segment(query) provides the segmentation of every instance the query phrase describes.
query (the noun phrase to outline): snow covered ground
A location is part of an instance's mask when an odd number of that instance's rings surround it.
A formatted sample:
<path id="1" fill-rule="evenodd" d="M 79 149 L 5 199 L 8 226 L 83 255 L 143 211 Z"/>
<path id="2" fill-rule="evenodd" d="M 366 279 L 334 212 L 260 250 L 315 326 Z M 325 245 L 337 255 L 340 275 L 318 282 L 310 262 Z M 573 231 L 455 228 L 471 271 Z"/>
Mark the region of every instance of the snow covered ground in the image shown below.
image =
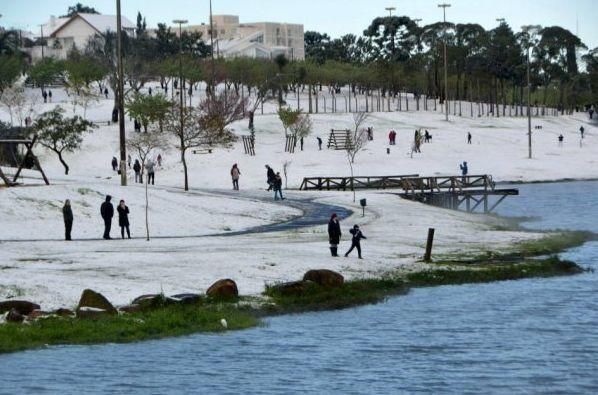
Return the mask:
<path id="1" fill-rule="evenodd" d="M 215 280 L 227 277 L 236 280 L 243 295 L 260 293 L 266 282 L 296 280 L 309 268 L 336 269 L 349 278 L 379 275 L 393 269 L 415 270 L 420 268 L 428 227 L 436 227 L 435 254 L 470 253 L 507 248 L 513 242 L 537 238 L 538 234 L 495 230 L 501 220 L 440 209 L 403 200 L 383 191 L 358 192 L 358 198 L 367 197 L 368 207 L 364 219 L 348 192 L 287 192 L 288 200 L 315 198 L 318 202 L 351 207 L 357 213 L 343 221 L 342 253 L 349 246 L 348 228 L 358 222 L 369 239 L 363 242 L 365 259 L 329 257 L 326 230 L 329 212 L 322 215 L 322 225 L 281 232 L 205 237 L 282 221 L 302 215 L 297 209 L 273 200 L 270 192 L 265 192 L 265 163 L 282 172 L 282 163 L 290 160 L 288 188 L 297 188 L 304 176 L 349 176 L 349 168 L 343 151 L 317 150 L 316 135 L 326 142 L 329 129 L 351 128 L 351 114 L 314 114 L 314 133 L 305 142 L 304 152 L 284 153 L 284 132 L 276 115 L 256 116 L 256 157 L 245 156 L 240 141 L 230 150 L 217 149 L 211 154 L 189 155 L 191 193 L 182 192 L 183 174 L 175 146 L 162 153 L 164 165 L 156 171 L 156 186 L 149 186 L 151 234 L 162 238 L 106 241 L 97 239 L 103 231 L 98 209 L 106 194 L 126 200 L 131 210 L 131 232 L 138 237 L 144 236 L 144 188 L 138 184 L 122 188 L 109 163 L 118 153 L 118 126 L 101 126 L 85 138 L 81 151 L 64 156 L 72 169 L 67 177 L 56 157 L 39 146 L 35 148 L 53 185 L 41 186 L 38 180 L 27 178 L 22 181 L 32 186 L 0 190 L 0 299 L 17 296 L 41 303 L 44 308 L 74 305 L 84 287 L 96 289 L 120 305 L 143 293 L 203 292 Z M 533 126 L 542 125 L 542 130 L 534 130 L 534 159 L 527 159 L 527 121 L 523 118 L 454 118 L 448 124 L 438 112 L 372 113 L 366 124 L 374 127 L 374 139 L 356 159 L 356 175 L 457 175 L 459 162 L 468 161 L 471 174 L 492 174 L 496 181 L 528 181 L 598 177 L 598 130 L 581 114 L 562 117 L 533 118 Z M 75 217 L 72 242 L 57 241 L 64 235 L 60 209 L 67 198 L 72 200 Z M 415 127 L 427 129 L 433 136 L 433 143 L 423 145 L 421 154 L 408 155 Z M 104 99 L 86 112 L 89 120 L 108 120 L 113 102 Z M 233 193 L 229 174 L 232 163 L 238 163 L 241 170 L 240 191 Z M 388 128 L 398 131 L 397 144 L 386 154 Z M 238 134 L 248 134 L 246 119 L 232 125 Z M 581 147 L 578 130 L 583 125 L 587 134 Z M 37 104 L 36 113 L 49 109 L 53 104 Z M 466 132 L 471 131 L 474 144 L 466 145 Z M 560 148 L 556 137 L 562 132 L 566 139 Z M 63 98 L 62 92 L 54 90 L 55 103 Z M 27 177 L 39 178 L 35 172 L 26 171 Z M 8 120 L 8 115 L 0 111 L 0 119 Z M 118 233 L 114 223 L 113 238 Z"/>

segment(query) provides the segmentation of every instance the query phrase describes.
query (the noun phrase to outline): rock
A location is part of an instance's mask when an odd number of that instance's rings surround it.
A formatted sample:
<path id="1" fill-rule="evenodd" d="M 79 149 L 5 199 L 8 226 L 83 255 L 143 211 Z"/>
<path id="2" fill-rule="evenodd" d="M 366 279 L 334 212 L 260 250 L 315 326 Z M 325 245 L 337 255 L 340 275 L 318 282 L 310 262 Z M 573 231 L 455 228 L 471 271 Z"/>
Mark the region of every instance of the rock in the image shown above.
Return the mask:
<path id="1" fill-rule="evenodd" d="M 142 310 L 140 305 L 136 304 L 131 304 L 133 305 L 123 306 L 119 307 L 118 310 L 119 312 L 128 313 L 134 313 L 139 312 Z"/>
<path id="2" fill-rule="evenodd" d="M 161 308 L 170 305 L 178 303 L 176 299 L 164 296 L 163 294 L 148 294 L 137 297 L 133 300 L 132 305 L 136 305 L 140 306 L 141 310 L 149 310 Z"/>
<path id="3" fill-rule="evenodd" d="M 197 294 L 189 293 L 183 293 L 185 294 L 180 294 L 172 295 L 170 298 L 178 301 L 178 303 L 183 304 L 196 304 L 200 302 L 201 300 L 201 295 Z"/>
<path id="4" fill-rule="evenodd" d="M 342 286 L 344 282 L 344 278 L 341 274 L 331 270 L 325 269 L 319 269 L 317 270 L 310 270 L 306 272 L 303 278 L 304 281 L 312 281 L 324 287 L 330 288 Z"/>
<path id="5" fill-rule="evenodd" d="M 210 286 L 206 292 L 206 295 L 213 298 L 227 299 L 230 298 L 238 298 L 238 289 L 236 284 L 233 280 L 229 279 L 223 279 L 219 280 Z"/>
<path id="6" fill-rule="evenodd" d="M 45 317 L 50 315 L 52 314 L 51 312 L 47 312 L 40 310 L 33 310 L 32 312 L 27 315 L 27 319 L 30 320 L 35 320 L 41 317 Z"/>
<path id="7" fill-rule="evenodd" d="M 60 308 L 56 310 L 52 313 L 60 317 L 70 317 L 74 315 L 74 313 L 72 310 L 64 308 Z"/>
<path id="8" fill-rule="evenodd" d="M 270 290 L 274 293 L 284 296 L 296 296 L 303 295 L 306 291 L 308 286 L 313 283 L 309 281 L 305 281 L 295 281 L 277 284 L 270 286 Z"/>
<path id="9" fill-rule="evenodd" d="M 8 313 L 5 318 L 6 322 L 11 322 L 20 323 L 24 321 L 25 317 L 24 315 L 20 314 L 17 310 L 13 308 Z"/>
<path id="10" fill-rule="evenodd" d="M 79 313 L 82 308 L 91 308 L 95 309 L 102 310 L 109 314 L 117 314 L 116 308 L 101 294 L 89 289 L 85 289 L 82 294 L 77 308 L 77 316 L 81 316 Z"/>
<path id="11" fill-rule="evenodd" d="M 98 319 L 109 316 L 116 314 L 108 310 L 98 308 L 82 306 L 77 309 L 77 318 L 84 319 Z"/>
<path id="12" fill-rule="evenodd" d="M 13 309 L 21 315 L 29 315 L 32 311 L 41 309 L 39 305 L 31 302 L 18 300 L 10 300 L 6 301 L 0 302 L 0 313 L 8 312 Z"/>

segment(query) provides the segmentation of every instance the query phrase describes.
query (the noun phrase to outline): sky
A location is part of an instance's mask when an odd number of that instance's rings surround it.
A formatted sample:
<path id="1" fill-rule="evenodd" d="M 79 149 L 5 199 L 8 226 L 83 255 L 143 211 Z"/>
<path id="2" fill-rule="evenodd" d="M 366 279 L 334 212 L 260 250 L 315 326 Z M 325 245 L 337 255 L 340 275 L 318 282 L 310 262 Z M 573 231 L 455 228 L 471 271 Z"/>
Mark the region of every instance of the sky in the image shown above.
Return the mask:
<path id="1" fill-rule="evenodd" d="M 374 17 L 387 15 L 386 7 L 396 7 L 395 14 L 422 19 L 422 24 L 434 23 L 442 19 L 442 10 L 436 6 L 441 2 L 450 2 L 452 7 L 447 8 L 447 20 L 456 23 L 478 23 L 488 30 L 498 25 L 496 18 L 503 18 L 516 31 L 523 25 L 562 26 L 575 34 L 578 30 L 581 39 L 590 48 L 598 47 L 598 25 L 592 21 L 598 11 L 598 1 L 594 0 L 413 0 L 304 0 L 300 1 L 278 0 L 212 0 L 213 14 L 238 14 L 241 23 L 271 21 L 303 24 L 305 30 L 313 30 L 327 33 L 334 38 L 349 33 L 360 35 Z M 0 0 L 0 26 L 21 28 L 33 31 L 38 29 L 38 25 L 47 21 L 50 15 L 59 16 L 65 14 L 68 7 L 78 2 L 94 7 L 103 14 L 115 14 L 115 0 Z M 209 0 L 121 0 L 123 14 L 134 23 L 138 10 L 145 16 L 149 27 L 154 27 L 159 22 L 170 22 L 174 19 L 187 19 L 191 25 L 209 21 Z"/>

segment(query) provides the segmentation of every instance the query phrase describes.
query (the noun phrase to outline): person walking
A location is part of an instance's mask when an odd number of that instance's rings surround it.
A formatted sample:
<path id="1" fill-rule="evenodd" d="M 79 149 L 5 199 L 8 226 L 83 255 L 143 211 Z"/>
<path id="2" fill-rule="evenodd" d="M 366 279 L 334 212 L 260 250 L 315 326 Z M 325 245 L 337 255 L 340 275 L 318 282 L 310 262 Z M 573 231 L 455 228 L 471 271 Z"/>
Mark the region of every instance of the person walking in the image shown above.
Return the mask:
<path id="1" fill-rule="evenodd" d="M 269 165 L 265 165 L 265 166 L 267 170 L 267 183 L 269 187 L 265 190 L 268 191 L 269 191 L 273 189 L 273 187 L 275 179 L 275 175 L 274 171 Z"/>
<path id="2" fill-rule="evenodd" d="M 303 151 L 304 147 L 304 139 L 302 136 L 300 139 L 300 150 Z"/>
<path id="3" fill-rule="evenodd" d="M 151 181 L 152 186 L 153 184 L 154 186 L 155 176 L 155 166 L 154 162 L 150 159 L 145 163 L 145 168 L 147 172 L 147 184 L 149 185 Z"/>
<path id="4" fill-rule="evenodd" d="M 159 167 L 162 167 L 162 158 L 161 154 L 158 154 L 157 158 L 157 162 Z"/>
<path id="5" fill-rule="evenodd" d="M 281 200 L 285 199 L 282 194 L 282 179 L 279 172 L 277 172 L 274 178 L 273 186 L 274 190 L 274 200 L 278 200 L 277 194 L 278 195 L 279 195 Z"/>
<path id="6" fill-rule="evenodd" d="M 141 171 L 141 165 L 138 159 L 136 159 L 134 165 L 133 164 L 133 168 L 135 175 L 135 183 L 143 183 Z"/>
<path id="7" fill-rule="evenodd" d="M 118 161 L 116 157 L 113 157 L 111 163 L 113 170 L 113 171 L 117 171 L 118 167 Z"/>
<path id="8" fill-rule="evenodd" d="M 44 103 L 47 103 L 48 93 L 44 90 L 42 93 L 42 98 L 43 96 Z"/>
<path id="9" fill-rule="evenodd" d="M 580 130 L 581 138 L 582 140 L 584 137 L 584 133 L 585 129 L 582 125 L 579 130 Z"/>
<path id="10" fill-rule="evenodd" d="M 113 206 L 111 202 L 111 196 L 107 194 L 105 202 L 101 206 L 100 212 L 103 219 L 105 227 L 104 232 L 103 238 L 107 240 L 111 239 L 110 234 L 112 218 L 114 215 L 114 210 Z"/>
<path id="11" fill-rule="evenodd" d="M 125 228 L 127 235 L 128 239 L 131 239 L 130 233 L 128 216 L 129 212 L 129 208 L 126 205 L 124 200 L 120 200 L 117 210 L 119 217 L 119 225 L 121 229 L 121 236 L 124 240 Z"/>
<path id="12" fill-rule="evenodd" d="M 331 255 L 334 257 L 338 257 L 338 245 L 340 242 L 340 238 L 342 235 L 339 221 L 336 213 L 333 213 L 328 224 L 328 230 L 329 240 Z"/>
<path id="13" fill-rule="evenodd" d="M 467 144 L 472 144 L 472 136 L 470 132 L 468 132 L 467 135 Z"/>
<path id="14" fill-rule="evenodd" d="M 317 137 L 318 146 L 319 150 L 322 150 L 322 139 L 319 137 Z"/>
<path id="15" fill-rule="evenodd" d="M 130 153 L 127 158 L 128 167 L 130 170 L 131 166 L 131 163 L 132 159 Z"/>
<path id="16" fill-rule="evenodd" d="M 64 222 L 65 224 L 65 240 L 67 241 L 71 241 L 71 234 L 73 222 L 73 215 L 71 206 L 70 201 L 69 199 L 66 199 L 64 205 L 62 209 Z"/>
<path id="17" fill-rule="evenodd" d="M 104 89 L 104 95 L 107 100 L 108 98 L 108 94 L 109 92 L 107 87 L 105 88 Z"/>
<path id="18" fill-rule="evenodd" d="M 558 137 L 558 143 L 559 147 L 562 147 L 563 145 L 564 136 L 561 133 Z"/>
<path id="19" fill-rule="evenodd" d="M 352 243 L 350 249 L 346 252 L 344 256 L 347 257 L 351 253 L 354 248 L 356 248 L 358 252 L 358 259 L 362 259 L 360 240 L 363 239 L 368 239 L 363 234 L 357 224 L 355 224 L 353 228 L 349 230 L 352 235 Z"/>
<path id="20" fill-rule="evenodd" d="M 50 90 L 49 89 L 48 94 L 49 101 L 51 104 L 52 100 L 52 91 Z"/>
<path id="21" fill-rule="evenodd" d="M 152 89 L 150 86 L 148 90 L 149 96 L 152 96 Z"/>
<path id="22" fill-rule="evenodd" d="M 230 170 L 233 186 L 233 190 L 239 190 L 239 182 L 238 184 L 240 174 L 241 174 L 237 164 L 235 163 L 232 167 L 231 172 Z"/>

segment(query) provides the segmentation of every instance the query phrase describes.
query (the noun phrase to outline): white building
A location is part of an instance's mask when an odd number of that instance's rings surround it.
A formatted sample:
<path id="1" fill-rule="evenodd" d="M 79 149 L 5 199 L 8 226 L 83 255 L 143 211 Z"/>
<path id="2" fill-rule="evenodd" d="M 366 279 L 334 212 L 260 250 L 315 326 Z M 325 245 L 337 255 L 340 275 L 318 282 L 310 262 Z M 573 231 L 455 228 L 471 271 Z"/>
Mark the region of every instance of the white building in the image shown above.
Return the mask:
<path id="1" fill-rule="evenodd" d="M 220 57 L 226 58 L 244 56 L 258 58 L 273 58 L 279 54 L 283 54 L 291 60 L 301 60 L 305 59 L 304 38 L 304 30 L 303 25 L 271 22 L 239 23 L 239 17 L 232 15 L 213 15 L 212 20 L 214 35 L 214 51 Z M 203 40 L 210 44 L 211 32 L 209 24 L 186 26 L 184 30 L 201 32 Z"/>
<path id="2" fill-rule="evenodd" d="M 107 15 L 78 13 L 68 18 L 57 18 L 52 16 L 46 24 L 42 25 L 40 33 L 47 42 L 43 49 L 44 56 L 49 56 L 65 60 L 69 52 L 74 47 L 80 50 L 84 49 L 90 38 L 96 35 L 103 35 L 108 31 L 116 32 L 117 28 L 116 15 Z M 136 26 L 129 20 L 125 17 L 121 17 L 121 23 L 123 31 L 130 36 L 134 36 Z M 31 49 L 31 56 L 33 61 L 39 60 L 42 56 L 42 46 L 36 46 Z"/>

